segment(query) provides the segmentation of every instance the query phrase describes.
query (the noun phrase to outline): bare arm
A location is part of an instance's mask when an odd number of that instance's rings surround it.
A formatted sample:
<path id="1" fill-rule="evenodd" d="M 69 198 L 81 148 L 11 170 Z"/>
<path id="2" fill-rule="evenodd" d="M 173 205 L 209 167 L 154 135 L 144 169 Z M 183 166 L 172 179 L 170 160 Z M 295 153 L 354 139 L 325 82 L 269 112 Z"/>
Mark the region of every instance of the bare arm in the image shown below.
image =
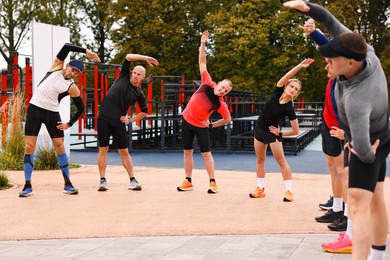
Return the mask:
<path id="1" fill-rule="evenodd" d="M 228 118 L 224 118 L 214 122 L 212 122 L 212 128 L 214 128 L 218 127 L 223 126 L 231 122 L 231 117 L 226 117 Z M 204 125 L 208 127 L 211 122 L 208 120 L 204 120 L 200 122 Z"/>
<path id="2" fill-rule="evenodd" d="M 204 31 L 201 38 L 201 42 L 199 52 L 199 66 L 200 74 L 201 74 L 207 69 L 206 56 L 206 43 L 208 39 L 209 33 L 208 31 Z"/>
<path id="3" fill-rule="evenodd" d="M 293 128 L 289 131 L 280 132 L 280 128 L 278 127 L 273 126 L 269 126 L 269 128 L 270 132 L 278 136 L 281 133 L 282 133 L 282 136 L 290 136 L 297 135 L 299 132 L 299 126 L 298 119 L 294 119 L 296 120 L 290 120 L 291 128 Z"/>
<path id="4" fill-rule="evenodd" d="M 120 118 L 121 122 L 127 124 L 135 122 L 141 120 L 147 116 L 148 114 L 144 112 L 141 112 L 139 113 L 133 117 L 131 118 L 126 117 L 128 116 L 121 116 Z"/>
<path id="5" fill-rule="evenodd" d="M 306 68 L 311 65 L 314 61 L 314 59 L 309 58 L 304 60 L 303 61 L 288 72 L 278 81 L 277 86 L 278 87 L 283 87 L 287 84 L 288 80 L 294 76 L 301 68 Z"/>
<path id="6" fill-rule="evenodd" d="M 153 67 L 154 66 L 158 66 L 159 64 L 157 60 L 157 59 L 154 58 L 149 56 L 136 54 L 127 54 L 125 58 L 129 61 L 146 61 L 149 65 L 149 66 Z"/>

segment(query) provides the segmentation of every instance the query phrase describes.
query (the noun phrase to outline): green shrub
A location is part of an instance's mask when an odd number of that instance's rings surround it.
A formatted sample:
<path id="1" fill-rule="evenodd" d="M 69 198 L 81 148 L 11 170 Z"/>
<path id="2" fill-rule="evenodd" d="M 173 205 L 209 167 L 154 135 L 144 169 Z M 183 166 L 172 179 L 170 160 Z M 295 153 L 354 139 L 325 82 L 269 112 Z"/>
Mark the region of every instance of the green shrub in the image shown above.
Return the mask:
<path id="1" fill-rule="evenodd" d="M 58 163 L 57 155 L 54 148 L 46 144 L 46 145 L 39 146 L 37 152 L 35 156 L 34 169 L 37 170 L 48 170 L 57 169 L 59 168 Z"/>
<path id="2" fill-rule="evenodd" d="M 8 177 L 4 173 L 0 172 L 0 190 L 8 189 L 8 188 L 12 187 L 12 186 L 9 181 Z"/>
<path id="3" fill-rule="evenodd" d="M 6 144 L 0 153 L 0 170 L 23 170 L 24 150 L 24 135 L 21 130 L 18 131 L 13 133 L 9 138 Z"/>

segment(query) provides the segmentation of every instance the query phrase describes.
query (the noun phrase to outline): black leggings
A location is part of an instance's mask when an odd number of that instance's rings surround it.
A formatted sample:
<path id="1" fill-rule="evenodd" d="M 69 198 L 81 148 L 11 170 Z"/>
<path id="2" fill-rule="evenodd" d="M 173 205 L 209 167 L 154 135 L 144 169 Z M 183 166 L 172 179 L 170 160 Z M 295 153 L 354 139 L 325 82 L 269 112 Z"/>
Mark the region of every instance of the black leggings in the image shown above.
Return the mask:
<path id="1" fill-rule="evenodd" d="M 182 138 L 184 150 L 191 150 L 193 149 L 193 145 L 194 137 L 196 136 L 198 141 L 200 150 L 202 153 L 206 152 L 210 152 L 209 130 L 208 128 L 202 128 L 194 126 L 190 124 L 183 119 L 182 122 Z"/>
<path id="2" fill-rule="evenodd" d="M 38 136 L 42 123 L 46 126 L 48 132 L 51 138 L 59 138 L 64 137 L 64 132 L 57 128 L 58 122 L 61 122 L 61 118 L 59 112 L 55 112 L 40 108 L 32 104 L 29 104 L 27 111 L 25 127 L 25 136 Z"/>

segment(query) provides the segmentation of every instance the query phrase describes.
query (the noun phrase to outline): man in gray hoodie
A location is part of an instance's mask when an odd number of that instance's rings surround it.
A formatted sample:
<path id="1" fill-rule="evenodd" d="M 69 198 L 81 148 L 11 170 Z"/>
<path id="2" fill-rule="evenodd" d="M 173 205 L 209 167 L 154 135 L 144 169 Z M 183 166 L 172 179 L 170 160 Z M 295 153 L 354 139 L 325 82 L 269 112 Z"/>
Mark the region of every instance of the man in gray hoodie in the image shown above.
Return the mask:
<path id="1" fill-rule="evenodd" d="M 308 15 L 323 25 L 333 38 L 332 42 L 319 47 L 320 52 L 328 64 L 330 72 L 338 76 L 335 91 L 335 96 L 340 124 L 345 133 L 351 148 L 349 176 L 349 187 L 348 191 L 350 215 L 354 222 L 352 233 L 353 259 L 367 259 L 371 247 L 370 259 L 384 259 L 387 239 L 388 223 L 386 208 L 383 192 L 386 169 L 386 161 L 390 148 L 390 136 L 388 106 L 388 97 L 387 84 L 384 72 L 372 46 L 368 45 L 362 36 L 352 32 L 342 24 L 327 10 L 315 4 L 303 1 L 290 1 L 283 4 L 286 8 L 296 9 Z"/>

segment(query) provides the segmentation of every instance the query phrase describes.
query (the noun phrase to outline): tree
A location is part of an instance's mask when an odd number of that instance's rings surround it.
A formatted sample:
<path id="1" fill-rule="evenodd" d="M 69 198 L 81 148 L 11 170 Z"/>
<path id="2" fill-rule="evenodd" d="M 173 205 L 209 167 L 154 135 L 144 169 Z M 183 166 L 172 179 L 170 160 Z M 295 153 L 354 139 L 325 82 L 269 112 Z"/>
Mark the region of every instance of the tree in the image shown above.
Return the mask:
<path id="1" fill-rule="evenodd" d="M 71 36 L 71 40 L 73 44 L 79 45 L 80 40 L 82 37 L 80 33 L 81 31 L 80 26 L 79 9 L 75 0 L 64 0 L 54 1 L 40 0 L 42 7 L 39 12 L 36 12 L 35 19 L 38 22 L 40 22 L 69 28 Z"/>
<path id="2" fill-rule="evenodd" d="M 156 75 L 184 75 L 188 78 L 193 79 L 200 79 L 198 67 L 198 52 L 201 32 L 205 29 L 204 19 L 208 12 L 212 11 L 216 5 L 216 1 L 206 0 L 195 1 L 175 0 L 168 0 L 164 1 L 154 0 L 142 1 L 138 0 L 130 2 L 123 0 L 118 0 L 117 5 L 113 8 L 117 19 L 118 28 L 114 30 L 112 38 L 118 52 L 114 59 L 117 63 L 121 62 L 126 53 L 137 53 L 149 55 L 157 58 L 162 66 L 153 68 L 150 72 Z"/>
<path id="3" fill-rule="evenodd" d="M 76 0 L 76 3 L 80 6 L 82 11 L 87 15 L 80 19 L 84 24 L 88 24 L 93 33 L 93 41 L 87 45 L 92 49 L 98 49 L 98 54 L 101 59 L 102 63 L 110 59 L 110 55 L 113 49 L 114 48 L 106 44 L 109 39 L 110 35 L 110 30 L 114 23 L 114 18 L 112 14 L 112 1 L 100 0 L 95 1 L 85 0 Z"/>
<path id="4" fill-rule="evenodd" d="M 220 77 L 231 79 L 236 88 L 245 90 L 258 91 L 267 95 L 272 91 L 277 82 L 286 72 L 305 58 L 313 56 L 307 56 L 314 53 L 308 48 L 309 44 L 303 36 L 303 30 L 298 26 L 304 24 L 304 19 L 281 8 L 280 2 L 272 0 L 248 0 L 246 1 L 233 1 L 206 18 L 207 26 L 212 29 L 213 39 L 215 43 L 212 50 L 214 56 L 211 64 L 212 70 Z M 310 69 L 299 72 L 297 77 L 303 81 L 305 87 L 305 82 L 308 78 Z M 305 94 L 310 93 L 310 89 L 304 88 Z"/>
<path id="5" fill-rule="evenodd" d="M 13 58 L 14 52 L 16 52 L 25 38 L 28 32 L 30 24 L 36 12 L 40 6 L 38 2 L 34 0 L 3 0 L 0 5 L 0 24 L 2 25 L 0 28 L 0 53 L 7 63 L 7 74 L 11 74 L 14 66 Z M 12 87 L 12 78 L 8 78 L 7 85 Z"/>

